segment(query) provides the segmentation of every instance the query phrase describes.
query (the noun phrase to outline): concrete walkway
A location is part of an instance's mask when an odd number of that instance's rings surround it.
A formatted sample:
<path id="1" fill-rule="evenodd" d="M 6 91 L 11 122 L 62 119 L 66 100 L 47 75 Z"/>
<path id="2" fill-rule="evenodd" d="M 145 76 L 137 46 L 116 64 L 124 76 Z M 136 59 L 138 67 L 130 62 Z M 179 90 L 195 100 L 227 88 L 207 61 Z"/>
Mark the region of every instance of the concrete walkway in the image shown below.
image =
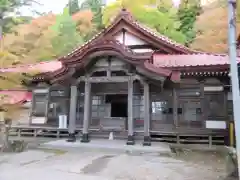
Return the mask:
<path id="1" fill-rule="evenodd" d="M 157 142 L 159 143 L 154 143 L 153 142 L 151 146 L 143 146 L 141 141 L 136 141 L 136 145 L 126 145 L 126 141 L 122 140 L 116 140 L 98 139 L 100 140 L 94 139 L 96 140 L 92 140 L 88 143 L 81 143 L 79 140 L 73 143 L 67 142 L 65 141 L 67 140 L 60 140 L 52 141 L 45 143 L 43 143 L 40 147 L 40 148 L 61 149 L 65 150 L 74 149 L 80 149 L 99 150 L 112 151 L 116 152 L 125 153 L 125 152 L 132 153 L 137 153 L 141 154 L 148 153 L 155 153 L 159 155 L 163 155 L 170 154 L 171 152 L 169 145 L 167 143 L 163 143 Z"/>

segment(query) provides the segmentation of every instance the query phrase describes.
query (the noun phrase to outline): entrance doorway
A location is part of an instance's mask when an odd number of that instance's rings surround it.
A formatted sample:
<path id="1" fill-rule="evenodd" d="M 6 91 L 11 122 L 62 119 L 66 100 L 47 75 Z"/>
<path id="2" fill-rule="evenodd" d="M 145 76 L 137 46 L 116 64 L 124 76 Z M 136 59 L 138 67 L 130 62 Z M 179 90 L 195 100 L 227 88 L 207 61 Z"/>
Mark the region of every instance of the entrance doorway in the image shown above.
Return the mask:
<path id="1" fill-rule="evenodd" d="M 179 116 L 179 126 L 185 127 L 198 128 L 202 128 L 203 123 L 202 118 L 201 102 L 200 99 L 179 99 L 178 118 Z"/>
<path id="2" fill-rule="evenodd" d="M 118 102 L 114 102 L 112 103 L 111 104 L 111 117 L 127 117 L 127 110 L 126 106 L 127 108 L 127 103 Z"/>
<path id="3" fill-rule="evenodd" d="M 120 94 L 122 95 L 106 95 L 106 103 L 112 104 L 111 105 L 111 117 L 119 117 L 119 118 L 121 117 L 126 118 L 128 115 L 128 110 L 127 95 L 123 94 L 125 95 Z"/>

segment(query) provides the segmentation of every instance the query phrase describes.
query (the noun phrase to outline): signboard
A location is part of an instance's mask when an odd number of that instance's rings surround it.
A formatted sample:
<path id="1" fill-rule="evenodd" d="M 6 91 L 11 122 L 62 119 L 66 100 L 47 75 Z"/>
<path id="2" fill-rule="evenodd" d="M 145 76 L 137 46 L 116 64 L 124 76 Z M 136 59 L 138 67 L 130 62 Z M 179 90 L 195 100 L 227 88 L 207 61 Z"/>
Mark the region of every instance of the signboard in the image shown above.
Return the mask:
<path id="1" fill-rule="evenodd" d="M 223 91 L 224 87 L 223 89 L 223 86 L 206 86 L 208 87 L 204 87 L 204 91 L 212 92 L 215 91 Z"/>
<path id="2" fill-rule="evenodd" d="M 60 90 L 53 90 L 50 92 L 50 96 L 53 97 L 63 97 L 68 96 L 68 91 Z"/>
<path id="3" fill-rule="evenodd" d="M 4 122 L 4 112 L 0 112 L 0 123 Z"/>
<path id="4" fill-rule="evenodd" d="M 190 91 L 186 90 L 184 91 L 180 91 L 178 92 L 179 96 L 199 96 L 202 94 L 198 91 Z"/>
<path id="5" fill-rule="evenodd" d="M 228 92 L 227 96 L 227 100 L 233 100 L 232 97 L 232 92 Z"/>
<path id="6" fill-rule="evenodd" d="M 207 120 L 206 123 L 206 128 L 209 129 L 226 129 L 227 128 L 226 123 L 225 121 L 221 121 Z"/>
<path id="7" fill-rule="evenodd" d="M 59 129 L 67 129 L 67 116 L 65 115 L 59 115 Z"/>
<path id="8" fill-rule="evenodd" d="M 38 93 L 42 93 L 40 94 L 44 93 L 48 93 L 49 89 L 47 88 L 43 89 L 36 89 L 32 91 L 37 94 Z"/>
<path id="9" fill-rule="evenodd" d="M 33 124 L 45 124 L 47 119 L 45 118 L 47 117 L 34 117 L 33 115 L 31 122 Z"/>

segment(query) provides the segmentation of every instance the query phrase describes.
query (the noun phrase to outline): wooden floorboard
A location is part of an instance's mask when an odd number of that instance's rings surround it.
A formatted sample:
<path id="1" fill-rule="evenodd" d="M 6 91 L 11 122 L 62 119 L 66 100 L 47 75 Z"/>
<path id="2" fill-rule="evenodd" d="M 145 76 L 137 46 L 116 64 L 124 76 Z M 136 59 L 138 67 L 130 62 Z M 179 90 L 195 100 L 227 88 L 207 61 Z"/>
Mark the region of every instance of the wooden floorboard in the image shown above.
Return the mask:
<path id="1" fill-rule="evenodd" d="M 223 134 L 227 133 L 227 130 L 214 130 L 202 128 L 203 129 L 195 128 L 184 128 L 181 127 L 177 128 L 166 128 L 156 129 L 150 130 L 150 133 L 153 134 L 162 134 L 177 135 L 175 134 L 182 135 L 204 135 L 219 134 Z M 59 129 L 55 124 L 55 126 L 47 124 L 43 125 L 33 125 L 25 124 L 22 124 L 18 125 L 14 125 L 13 124 L 12 129 L 33 130 L 49 130 L 62 131 L 66 131 L 69 129 Z M 114 131 L 128 131 L 123 129 L 118 129 L 111 128 L 114 130 L 108 129 L 110 130 L 105 129 L 101 129 L 101 128 L 97 126 L 93 126 L 88 129 L 91 131 L 103 131 L 101 132 L 107 131 L 105 132 Z M 142 128 L 135 128 L 135 132 L 138 133 L 142 133 L 144 132 Z M 82 130 L 82 128 L 80 125 L 76 127 L 77 132 Z"/>

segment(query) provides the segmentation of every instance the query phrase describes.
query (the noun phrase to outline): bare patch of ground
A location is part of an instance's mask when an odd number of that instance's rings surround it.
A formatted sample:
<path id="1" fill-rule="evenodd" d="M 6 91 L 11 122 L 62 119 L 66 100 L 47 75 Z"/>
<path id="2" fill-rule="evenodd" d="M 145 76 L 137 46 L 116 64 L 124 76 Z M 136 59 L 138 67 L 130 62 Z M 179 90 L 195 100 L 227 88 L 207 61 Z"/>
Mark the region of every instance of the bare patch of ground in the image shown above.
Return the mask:
<path id="1" fill-rule="evenodd" d="M 187 163 L 191 163 L 191 164 L 199 166 L 201 168 L 203 168 L 214 175 L 215 175 L 216 179 L 225 179 L 226 175 L 227 177 L 227 173 L 226 166 L 227 168 L 226 162 L 226 158 L 222 153 L 218 152 L 210 151 L 206 151 L 202 152 L 200 151 L 184 150 L 183 152 L 178 154 L 175 158 L 183 161 Z"/>
<path id="2" fill-rule="evenodd" d="M 103 156 L 98 158 L 93 160 L 93 161 L 82 169 L 80 170 L 85 174 L 92 174 L 100 172 L 105 168 L 106 168 L 106 167 L 108 163 L 114 156 L 115 155 L 105 155 Z"/>

